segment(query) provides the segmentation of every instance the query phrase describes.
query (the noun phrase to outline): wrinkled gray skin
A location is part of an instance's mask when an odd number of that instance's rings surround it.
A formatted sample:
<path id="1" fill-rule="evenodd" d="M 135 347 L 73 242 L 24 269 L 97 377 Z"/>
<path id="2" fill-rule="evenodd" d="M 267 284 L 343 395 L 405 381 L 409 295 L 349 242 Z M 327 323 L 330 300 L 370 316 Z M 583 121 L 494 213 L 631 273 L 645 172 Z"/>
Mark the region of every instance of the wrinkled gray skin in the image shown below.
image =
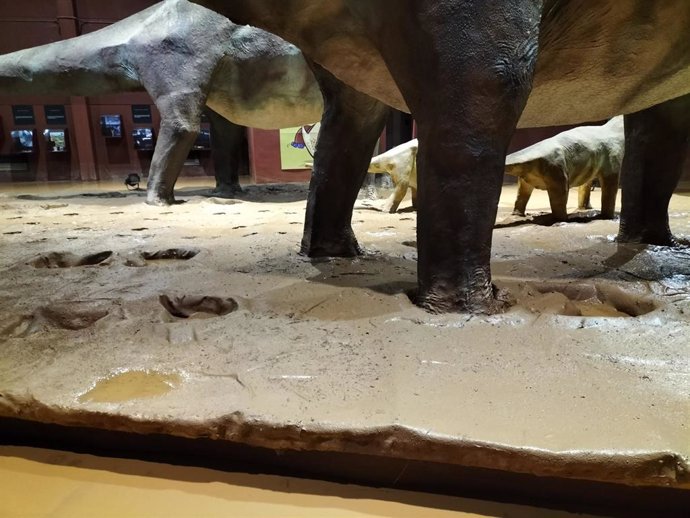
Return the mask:
<path id="1" fill-rule="evenodd" d="M 567 205 L 569 189 L 573 187 L 579 187 L 579 195 L 578 206 L 579 210 L 591 209 L 590 194 L 594 179 L 598 180 L 602 190 L 602 205 L 601 216 L 606 219 L 612 219 L 615 214 L 615 205 L 625 144 L 624 127 L 624 116 L 619 116 L 600 126 L 582 126 L 565 131 L 507 156 L 505 173 L 518 177 L 518 194 L 514 210 L 515 215 L 525 216 L 526 206 L 534 188 L 547 190 L 554 219 L 561 221 L 567 220 Z"/>
<path id="2" fill-rule="evenodd" d="M 687 0 L 495 0 L 489 1 L 453 0 L 199 0 L 239 23 L 250 23 L 270 31 L 299 46 L 304 53 L 347 84 L 390 105 L 413 113 L 418 126 L 418 304 L 433 311 L 458 311 L 493 312 L 503 308 L 491 283 L 490 264 L 492 228 L 497 210 L 507 148 L 515 128 L 580 123 L 626 114 L 626 153 L 622 169 L 623 190 L 620 240 L 672 245 L 667 212 L 668 202 L 681 172 L 690 125 L 690 108 L 685 97 L 690 91 L 690 5 Z M 340 250 L 342 256 L 357 246 L 349 245 Z"/>
<path id="3" fill-rule="evenodd" d="M 222 117 L 209 113 L 215 136 L 232 149 L 242 138 L 240 125 L 267 129 L 303 125 L 319 120 L 323 110 L 323 99 L 310 67 L 297 48 L 262 30 L 233 24 L 223 16 L 185 0 L 166 0 L 101 30 L 75 38 L 17 52 L 0 57 L 0 94 L 40 94 L 93 95 L 147 90 L 161 114 L 161 125 L 149 174 L 147 202 L 153 204 L 169 204 L 174 202 L 174 185 L 199 130 L 202 110 L 206 106 Z M 216 162 L 221 165 L 217 188 L 224 193 L 238 189 L 237 172 L 239 156 L 228 154 L 227 148 L 217 151 Z"/>

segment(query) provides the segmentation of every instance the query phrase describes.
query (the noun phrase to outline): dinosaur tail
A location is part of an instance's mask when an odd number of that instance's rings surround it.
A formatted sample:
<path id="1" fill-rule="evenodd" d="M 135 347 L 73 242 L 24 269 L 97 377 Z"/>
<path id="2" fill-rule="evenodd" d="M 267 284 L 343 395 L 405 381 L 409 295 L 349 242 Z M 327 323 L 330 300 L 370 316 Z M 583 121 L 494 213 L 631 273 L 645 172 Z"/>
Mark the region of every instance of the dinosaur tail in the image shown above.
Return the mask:
<path id="1" fill-rule="evenodd" d="M 86 35 L 20 51 L 0 56 L 0 95 L 28 94 L 49 95 L 95 95 L 137 90 L 141 88 L 136 72 L 128 69 L 123 45 L 109 44 L 108 37 L 112 32 L 107 28 Z"/>

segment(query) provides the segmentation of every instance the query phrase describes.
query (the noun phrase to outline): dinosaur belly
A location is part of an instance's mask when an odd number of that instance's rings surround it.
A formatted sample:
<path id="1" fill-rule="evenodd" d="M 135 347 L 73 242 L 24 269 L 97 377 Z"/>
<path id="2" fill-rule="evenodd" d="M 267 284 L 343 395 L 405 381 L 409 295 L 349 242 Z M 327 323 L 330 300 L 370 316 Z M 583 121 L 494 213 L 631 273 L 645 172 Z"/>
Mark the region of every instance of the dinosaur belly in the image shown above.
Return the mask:
<path id="1" fill-rule="evenodd" d="M 207 101 L 208 106 L 219 114 L 237 124 L 262 129 L 273 129 L 304 125 L 320 121 L 323 109 L 323 98 L 315 78 L 301 55 L 288 52 L 279 52 L 268 57 L 259 55 L 250 59 L 223 59 L 215 73 Z"/>
<path id="2" fill-rule="evenodd" d="M 540 27 L 539 50 L 532 92 L 518 126 L 527 127 L 572 124 L 608 118 L 618 114 L 635 112 L 690 92 L 690 2 L 686 0 L 544 0 Z M 253 0 L 197 0 L 202 3 L 221 10 L 232 19 L 235 14 L 244 22 L 259 23 L 297 45 L 308 55 L 350 86 L 396 108 L 408 110 L 403 97 L 375 42 L 387 2 L 336 0 L 322 3 L 315 0 L 284 0 L 280 2 Z M 388 32 L 398 38 L 406 37 L 393 30 Z M 425 95 L 439 95 L 430 91 Z"/>
<path id="3" fill-rule="evenodd" d="M 667 0 L 663 2 L 651 2 L 647 0 L 600 0 L 596 2 L 585 0 L 553 0 L 545 2 L 541 29 L 539 54 L 532 92 L 520 122 L 521 127 L 571 124 L 604 119 L 618 114 L 635 112 L 690 92 L 690 47 L 687 36 L 690 25 L 690 3 L 685 0 Z"/>

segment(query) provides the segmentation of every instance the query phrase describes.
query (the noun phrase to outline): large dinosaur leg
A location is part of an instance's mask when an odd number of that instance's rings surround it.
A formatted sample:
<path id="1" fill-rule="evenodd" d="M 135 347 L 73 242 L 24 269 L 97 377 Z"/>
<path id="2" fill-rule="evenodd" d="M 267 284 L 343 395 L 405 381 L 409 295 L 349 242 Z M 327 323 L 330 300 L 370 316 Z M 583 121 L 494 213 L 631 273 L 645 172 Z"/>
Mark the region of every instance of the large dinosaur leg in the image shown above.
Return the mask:
<path id="1" fill-rule="evenodd" d="M 412 206 L 416 211 L 417 207 L 417 175 L 416 154 L 415 159 L 410 174 L 410 183 L 415 187 L 410 187 L 411 195 L 411 202 Z"/>
<path id="2" fill-rule="evenodd" d="M 533 192 L 534 187 L 520 177 L 518 179 L 518 191 L 516 201 L 514 206 L 513 215 L 522 216 L 524 217 L 526 214 L 526 207 Z"/>
<path id="3" fill-rule="evenodd" d="M 383 208 L 384 211 L 392 214 L 397 212 L 398 208 L 400 204 L 403 200 L 409 188 L 409 183 L 404 180 L 398 183 L 394 191 L 386 201 Z"/>
<path id="4" fill-rule="evenodd" d="M 166 205 L 174 203 L 174 186 L 186 159 L 198 134 L 200 124 L 201 112 L 204 101 L 201 95 L 171 95 L 158 99 L 156 103 L 161 115 L 161 124 L 147 184 L 147 203 L 154 205 Z"/>
<path id="5" fill-rule="evenodd" d="M 381 103 L 345 85 L 318 65 L 314 64 L 313 69 L 322 90 L 325 108 L 314 161 L 314 166 L 309 192 L 304 231 L 301 248 L 303 253 L 311 257 L 330 256 L 354 256 L 361 252 L 351 227 L 353 207 L 369 166 L 376 142 L 382 131 L 389 109 Z"/>
<path id="6" fill-rule="evenodd" d="M 687 141 L 690 135 L 690 96 L 685 96 L 625 117 L 625 128 L 626 144 L 621 176 L 622 198 L 621 223 L 618 238 L 620 242 L 635 242 L 662 245 L 674 245 L 676 242 L 671 233 L 668 222 L 668 207 L 670 199 L 682 172 L 687 150 Z"/>
<path id="7" fill-rule="evenodd" d="M 245 127 L 235 124 L 207 108 L 206 113 L 209 119 L 211 127 L 212 158 L 214 164 L 216 184 L 213 194 L 220 197 L 231 197 L 242 191 L 239 181 L 240 174 L 245 174 L 248 170 L 248 153 Z"/>
<path id="8" fill-rule="evenodd" d="M 540 2 L 525 2 L 521 0 L 503 0 L 488 2 L 405 2 L 404 10 L 391 0 L 386 6 L 395 14 L 397 22 L 383 25 L 379 38 L 383 55 L 417 121 L 419 138 L 418 169 L 418 304 L 432 311 L 460 311 L 493 312 L 501 310 L 503 305 L 496 300 L 490 270 L 492 233 L 504 174 L 506 151 L 531 89 L 539 28 Z"/>
<path id="9" fill-rule="evenodd" d="M 553 219 L 557 221 L 567 221 L 568 217 L 567 210 L 567 205 L 569 192 L 567 179 L 564 177 L 557 180 L 552 179 L 548 183 L 547 191 L 548 195 Z"/>
<path id="10" fill-rule="evenodd" d="M 601 186 L 601 218 L 606 219 L 613 219 L 615 216 L 615 208 L 619 185 L 619 174 L 607 174 L 609 175 L 600 174 L 598 178 Z"/>
<path id="11" fill-rule="evenodd" d="M 593 182 L 593 180 L 583 184 L 579 186 L 578 191 L 578 210 L 587 210 L 592 209 L 591 200 L 591 193 Z M 601 177 L 601 175 L 598 176 Z"/>

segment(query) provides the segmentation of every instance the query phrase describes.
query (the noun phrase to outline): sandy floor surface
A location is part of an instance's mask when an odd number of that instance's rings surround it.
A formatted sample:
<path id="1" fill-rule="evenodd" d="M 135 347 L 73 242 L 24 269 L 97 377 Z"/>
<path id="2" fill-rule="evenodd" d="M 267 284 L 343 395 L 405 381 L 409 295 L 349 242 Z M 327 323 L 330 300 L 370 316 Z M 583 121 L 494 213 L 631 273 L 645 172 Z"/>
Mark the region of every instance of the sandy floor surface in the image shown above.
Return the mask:
<path id="1" fill-rule="evenodd" d="M 298 254 L 306 198 L 305 186 L 251 186 L 236 200 L 209 198 L 197 183 L 187 183 L 177 195 L 187 203 L 165 208 L 146 206 L 140 193 L 128 193 L 119 186 L 51 186 L 46 191 L 19 185 L 0 193 L 0 415 L 73 425 L 218 438 L 261 446 L 365 453 L 630 484 L 690 486 L 690 320 L 690 251 L 683 249 L 619 247 L 614 240 L 618 222 L 581 219 L 546 227 L 542 218 L 510 217 L 516 189 L 506 186 L 501 200 L 493 250 L 494 281 L 517 301 L 509 312 L 497 316 L 431 315 L 415 307 L 407 297 L 416 280 L 415 214 L 405 201 L 396 215 L 373 210 L 381 201 L 360 200 L 355 211 L 353 228 L 368 254 L 360 258 L 311 261 Z M 690 236 L 690 197 L 681 193 L 672 199 L 671 227 L 678 236 Z M 549 209 L 546 195 L 536 193 L 527 210 L 537 215 Z M 591 203 L 599 208 L 598 190 Z"/>
<path id="2" fill-rule="evenodd" d="M 223 517 L 376 518 L 512 517 L 517 518 L 562 518 L 586 515 L 532 507 L 402 491 L 379 489 L 284 477 L 221 472 L 214 470 L 121 459 L 116 459 L 29 448 L 0 447 L 0 515 L 4 518 L 122 518 Z"/>

